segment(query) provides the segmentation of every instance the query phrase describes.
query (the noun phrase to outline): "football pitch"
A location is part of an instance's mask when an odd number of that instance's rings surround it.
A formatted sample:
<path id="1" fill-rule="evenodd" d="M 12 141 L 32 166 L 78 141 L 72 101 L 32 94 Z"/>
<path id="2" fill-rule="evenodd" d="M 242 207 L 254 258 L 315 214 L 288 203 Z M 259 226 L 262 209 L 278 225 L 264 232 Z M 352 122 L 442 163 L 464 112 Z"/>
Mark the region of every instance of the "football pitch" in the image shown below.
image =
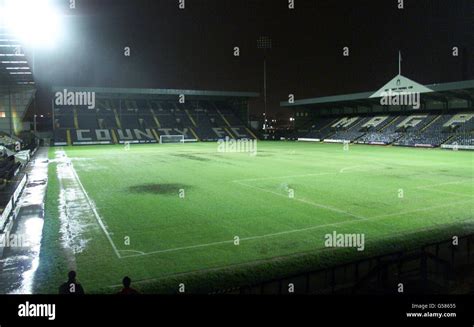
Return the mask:
<path id="1" fill-rule="evenodd" d="M 345 149 L 342 144 L 330 144 L 262 141 L 258 143 L 257 153 L 219 153 L 217 143 L 161 144 L 131 145 L 128 151 L 124 145 L 50 148 L 49 176 L 40 262 L 35 279 L 36 293 L 56 293 L 58 285 L 66 279 L 67 270 L 77 269 L 79 279 L 88 293 L 111 293 L 117 289 L 123 276 L 128 275 L 134 280 L 134 286 L 144 292 L 176 292 L 180 283 L 185 284 L 189 292 L 256 282 L 327 266 L 363 257 L 407 248 L 472 232 L 474 225 L 474 152 L 354 145 Z M 364 234 L 365 249 L 326 247 L 325 236 L 333 233 Z"/>

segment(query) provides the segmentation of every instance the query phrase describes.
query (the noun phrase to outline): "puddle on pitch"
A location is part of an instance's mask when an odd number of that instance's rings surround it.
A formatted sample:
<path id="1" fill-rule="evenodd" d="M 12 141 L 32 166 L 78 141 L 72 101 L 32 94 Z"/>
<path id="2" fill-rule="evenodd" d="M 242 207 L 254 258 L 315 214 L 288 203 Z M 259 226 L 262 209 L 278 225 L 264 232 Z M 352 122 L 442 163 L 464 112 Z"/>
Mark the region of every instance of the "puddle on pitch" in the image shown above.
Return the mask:
<path id="1" fill-rule="evenodd" d="M 150 194 L 169 195 L 176 195 L 182 189 L 190 190 L 191 186 L 183 184 L 176 184 L 168 183 L 170 184 L 164 183 L 166 184 L 146 184 L 136 185 L 129 187 L 129 191 L 133 193 L 146 193 Z"/>

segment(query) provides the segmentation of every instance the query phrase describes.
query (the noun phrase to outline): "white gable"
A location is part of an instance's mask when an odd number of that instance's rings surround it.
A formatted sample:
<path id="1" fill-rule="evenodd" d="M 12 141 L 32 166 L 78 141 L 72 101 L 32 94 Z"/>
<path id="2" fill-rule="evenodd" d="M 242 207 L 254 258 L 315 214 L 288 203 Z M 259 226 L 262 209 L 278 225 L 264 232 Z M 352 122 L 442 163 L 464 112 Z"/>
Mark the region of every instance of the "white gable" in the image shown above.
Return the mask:
<path id="1" fill-rule="evenodd" d="M 419 93 L 423 93 L 434 92 L 430 89 L 399 74 L 377 91 L 369 97 L 372 98 L 381 97 L 385 95 L 390 90 L 393 92 L 402 92 Z"/>

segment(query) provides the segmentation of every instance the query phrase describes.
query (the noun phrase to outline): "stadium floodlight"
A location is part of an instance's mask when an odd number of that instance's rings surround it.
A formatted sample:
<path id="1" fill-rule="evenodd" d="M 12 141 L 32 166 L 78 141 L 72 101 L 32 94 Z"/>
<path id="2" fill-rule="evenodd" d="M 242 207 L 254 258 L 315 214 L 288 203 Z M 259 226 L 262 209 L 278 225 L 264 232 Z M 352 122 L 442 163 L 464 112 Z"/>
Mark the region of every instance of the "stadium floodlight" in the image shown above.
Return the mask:
<path id="1" fill-rule="evenodd" d="M 263 80 L 264 86 L 263 84 L 264 92 L 264 113 L 266 116 L 267 108 L 267 84 L 266 79 L 267 81 L 266 74 L 267 76 L 266 61 L 266 54 L 267 50 L 272 48 L 272 41 L 270 37 L 266 36 L 262 36 L 257 39 L 257 48 L 259 49 L 263 49 L 264 53 L 263 68 L 263 75 L 264 82 Z M 263 128 L 265 131 L 266 127 L 266 120 L 265 120 Z"/>
<path id="2" fill-rule="evenodd" d="M 262 36 L 257 39 L 257 48 L 262 49 L 271 49 L 272 47 L 272 41 L 270 37 L 266 36 Z"/>
<path id="3" fill-rule="evenodd" d="M 54 7 L 51 0 L 0 0 L 0 22 L 6 30 L 25 44 L 30 45 L 36 48 L 52 47 L 56 42 L 61 30 L 60 17 L 59 13 Z"/>

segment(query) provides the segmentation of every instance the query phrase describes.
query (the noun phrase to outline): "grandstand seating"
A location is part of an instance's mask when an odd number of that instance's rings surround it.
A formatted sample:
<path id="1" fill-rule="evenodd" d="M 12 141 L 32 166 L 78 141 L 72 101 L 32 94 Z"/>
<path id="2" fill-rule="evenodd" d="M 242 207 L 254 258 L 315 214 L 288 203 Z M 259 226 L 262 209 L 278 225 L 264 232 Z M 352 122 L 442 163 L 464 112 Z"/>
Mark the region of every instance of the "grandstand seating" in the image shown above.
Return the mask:
<path id="1" fill-rule="evenodd" d="M 392 143 L 399 138 L 400 138 L 401 134 L 395 132 L 391 133 L 373 132 L 368 132 L 360 138 L 358 139 L 358 143 L 377 144 L 390 144 Z"/>
<path id="2" fill-rule="evenodd" d="M 457 134 L 447 142 L 446 143 L 446 144 L 451 145 L 457 145 L 474 146 L 474 134 L 470 133 L 460 133 L 462 134 Z"/>
<path id="3" fill-rule="evenodd" d="M 105 100 L 98 103 L 95 109 L 62 107 L 55 107 L 54 136 L 55 144 L 75 144 L 112 143 L 141 139 L 135 134 L 140 133 L 144 142 L 156 142 L 161 134 L 184 134 L 186 139 L 215 140 L 226 137 L 237 138 L 254 138 L 254 136 L 232 109 L 231 105 L 221 101 L 191 101 L 181 104 L 176 101 L 156 100 L 144 101 L 146 100 L 132 101 Z"/>
<path id="4" fill-rule="evenodd" d="M 0 190 L 2 190 L 7 186 L 9 181 L 13 179 L 14 176 L 16 176 L 22 166 L 22 159 L 16 158 L 18 151 L 27 152 L 29 157 L 30 151 L 36 148 L 35 142 L 28 143 L 14 136 L 10 136 L 6 135 L 2 132 L 0 132 Z M 17 144 L 20 144 L 20 148 L 18 148 Z M 28 159 L 23 161 L 25 163 Z M 31 140 L 34 140 L 33 136 Z"/>
<path id="5" fill-rule="evenodd" d="M 19 167 L 21 165 L 20 163 L 15 161 L 15 157 L 13 155 L 9 156 L 3 155 L 0 159 L 0 180 L 10 180 L 14 175 L 16 171 Z"/>
<path id="6" fill-rule="evenodd" d="M 82 128 L 87 129 L 94 129 L 99 128 L 96 112 L 95 110 L 85 109 L 76 109 L 76 113 L 78 121 L 78 125 Z"/>
<path id="7" fill-rule="evenodd" d="M 115 113 L 112 109 L 104 108 L 97 110 L 97 114 L 98 124 L 102 129 L 113 128 L 117 128 L 117 122 L 116 118 Z M 63 127 L 65 126 L 61 126 L 59 127 Z"/>
<path id="8" fill-rule="evenodd" d="M 335 123 L 338 119 L 331 117 L 323 117 L 312 124 L 310 128 L 299 131 L 294 134 L 294 137 L 306 137 L 311 138 L 322 139 L 326 138 L 333 133 L 331 130 L 331 125 Z"/>
<path id="9" fill-rule="evenodd" d="M 9 135 L 4 132 L 0 132 L 0 146 L 3 146 L 8 148 L 12 150 L 16 147 L 15 146 L 18 142 L 22 143 L 22 140 L 14 136 Z"/>
<path id="10" fill-rule="evenodd" d="M 407 133 L 399 140 L 395 143 L 396 145 L 413 146 L 417 145 L 434 146 L 439 146 L 450 138 L 452 135 L 448 133 L 443 130 L 443 124 L 447 123 L 451 119 L 451 115 L 440 115 L 438 116 L 430 116 L 425 120 L 429 121 L 424 123 L 422 128 L 418 127 L 416 132 L 411 131 Z"/>
<path id="11" fill-rule="evenodd" d="M 74 128 L 74 114 L 73 112 L 69 110 L 64 112 L 56 118 L 55 125 L 56 128 Z"/>
<path id="12" fill-rule="evenodd" d="M 370 131 L 366 134 L 357 140 L 359 143 L 380 144 L 390 144 L 401 137 L 403 135 L 396 131 L 398 127 L 397 126 L 401 123 L 406 120 L 408 116 L 389 116 L 386 123 L 381 126 L 377 126 L 374 131 Z"/>
<path id="13" fill-rule="evenodd" d="M 474 114 L 461 112 L 453 114 L 435 114 L 421 113 L 399 116 L 392 115 L 359 117 L 341 117 L 336 119 L 328 117 L 321 117 L 308 129 L 300 129 L 294 135 L 301 138 L 310 138 L 342 142 L 347 141 L 370 144 L 390 144 L 404 146 L 423 146 L 436 147 L 446 144 L 451 144 L 467 146 L 473 146 L 474 141 Z"/>
<path id="14" fill-rule="evenodd" d="M 237 115 L 230 104 L 226 102 L 205 100 L 189 101 L 184 104 L 169 100 L 149 100 L 127 101 L 110 100 L 99 102 L 95 109 L 79 108 L 55 108 L 54 134 L 55 144 L 66 144 L 122 143 L 126 141 L 149 142 L 157 142 L 160 135 L 184 135 L 186 139 L 214 141 L 225 137 L 238 138 L 251 138 L 255 137 Z M 452 144 L 473 146 L 474 112 L 459 112 L 435 114 L 420 112 L 402 115 L 390 114 L 369 115 L 365 116 L 320 117 L 315 120 L 308 120 L 303 127 L 293 133 L 293 138 L 308 138 L 339 142 L 346 141 L 371 144 L 390 144 L 402 146 L 426 146 L 435 147 Z"/>
<path id="15" fill-rule="evenodd" d="M 330 137 L 333 139 L 344 140 L 349 141 L 353 141 L 359 138 L 365 134 L 364 132 L 359 131 L 365 123 L 369 121 L 372 117 L 367 117 L 363 118 L 359 118 L 355 121 L 351 123 L 349 127 L 347 129 L 341 128 L 333 135 Z"/>

